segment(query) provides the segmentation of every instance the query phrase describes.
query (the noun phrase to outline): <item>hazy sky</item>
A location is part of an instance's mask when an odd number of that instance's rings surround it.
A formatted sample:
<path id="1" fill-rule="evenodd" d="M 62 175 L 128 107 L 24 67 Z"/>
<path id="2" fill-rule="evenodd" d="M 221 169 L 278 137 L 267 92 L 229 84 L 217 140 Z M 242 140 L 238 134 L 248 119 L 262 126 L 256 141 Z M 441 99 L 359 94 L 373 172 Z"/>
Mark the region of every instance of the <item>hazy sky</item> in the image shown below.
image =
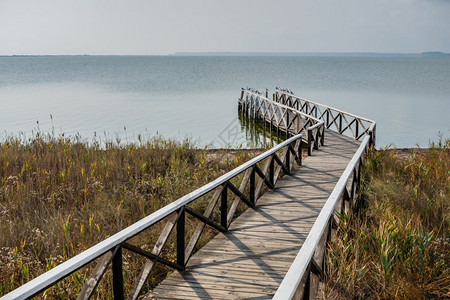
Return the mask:
<path id="1" fill-rule="evenodd" d="M 450 0 L 271 0 L 175 0 L 125 0 L 0 0 L 0 55 L 25 54 L 166 54 L 189 51 L 288 52 L 412 52 L 435 51 L 450 52 Z"/>

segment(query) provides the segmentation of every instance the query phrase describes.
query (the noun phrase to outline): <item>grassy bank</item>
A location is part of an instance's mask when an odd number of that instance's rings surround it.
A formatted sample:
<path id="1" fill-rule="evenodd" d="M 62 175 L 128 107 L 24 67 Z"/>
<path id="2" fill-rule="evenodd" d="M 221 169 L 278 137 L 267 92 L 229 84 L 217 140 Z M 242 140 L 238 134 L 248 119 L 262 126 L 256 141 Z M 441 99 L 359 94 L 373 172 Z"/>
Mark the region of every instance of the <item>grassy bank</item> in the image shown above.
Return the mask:
<path id="1" fill-rule="evenodd" d="M 359 216 L 348 219 L 344 216 L 336 235 L 329 245 L 329 253 L 327 257 L 327 272 L 325 290 L 325 299 L 450 299 L 450 196 L 449 192 L 450 178 L 450 139 L 432 144 L 428 150 L 411 150 L 407 151 L 383 150 L 370 153 L 365 161 L 363 172 L 363 199 L 365 206 L 358 212 Z"/>
<path id="2" fill-rule="evenodd" d="M 103 148 L 96 144 L 90 145 L 80 140 L 38 135 L 26 143 L 14 138 L 10 138 L 0 143 L 0 266 L 0 295 L 3 295 L 49 269 L 75 255 L 180 197 L 207 183 L 249 159 L 249 151 L 238 151 L 230 155 L 216 150 L 209 156 L 209 151 L 195 149 L 189 141 L 179 142 L 157 138 L 134 145 L 123 145 L 108 142 Z M 45 295 L 51 298 L 72 298 L 82 285 L 86 272 L 73 275 Z M 142 264 L 142 262 L 125 257 L 125 264 Z M 150 233 L 146 238 L 153 241 L 159 235 Z M 164 276 L 168 270 L 162 268 L 157 276 Z M 95 295 L 101 298 L 109 298 L 109 293 Z M 150 286 L 159 279 L 151 278 Z M 139 273 L 140 268 L 130 268 Z M 108 285 L 102 288 L 108 292 Z M 136 274 L 124 274 L 131 277 Z"/>

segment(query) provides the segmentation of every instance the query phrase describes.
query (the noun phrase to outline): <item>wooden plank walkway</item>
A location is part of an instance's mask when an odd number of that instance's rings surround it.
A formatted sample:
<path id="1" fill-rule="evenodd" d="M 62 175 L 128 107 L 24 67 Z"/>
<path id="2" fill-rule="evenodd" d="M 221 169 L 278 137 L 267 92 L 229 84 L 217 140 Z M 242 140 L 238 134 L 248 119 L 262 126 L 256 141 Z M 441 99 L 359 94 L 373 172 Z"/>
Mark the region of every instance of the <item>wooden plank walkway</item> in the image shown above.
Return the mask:
<path id="1" fill-rule="evenodd" d="M 327 130 L 325 134 L 325 145 L 304 160 L 302 168 L 294 168 L 290 176 L 284 176 L 277 184 L 275 190 L 266 192 L 259 200 L 256 209 L 249 209 L 233 222 L 228 232 L 219 234 L 189 260 L 186 272 L 176 271 L 144 298 L 149 299 L 271 299 L 287 272 L 321 209 L 347 165 L 359 146 L 360 142 Z"/>

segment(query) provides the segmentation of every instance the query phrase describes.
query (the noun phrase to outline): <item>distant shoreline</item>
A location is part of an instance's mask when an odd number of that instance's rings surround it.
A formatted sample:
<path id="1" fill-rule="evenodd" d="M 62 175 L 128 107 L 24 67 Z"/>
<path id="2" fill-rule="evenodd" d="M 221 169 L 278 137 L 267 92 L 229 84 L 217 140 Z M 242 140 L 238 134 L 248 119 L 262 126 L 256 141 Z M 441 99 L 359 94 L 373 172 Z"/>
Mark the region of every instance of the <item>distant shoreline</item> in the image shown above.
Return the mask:
<path id="1" fill-rule="evenodd" d="M 172 55 L 175 56 L 290 56 L 315 57 L 319 56 L 328 57 L 328 56 L 335 57 L 435 57 L 450 56 L 450 53 L 438 52 L 439 51 L 430 52 L 414 53 L 388 53 L 366 52 L 177 52 Z"/>
<path id="2" fill-rule="evenodd" d="M 61 57 L 65 56 L 70 57 L 108 56 L 112 57 L 117 56 L 128 56 L 132 57 L 145 56 L 247 56 L 256 57 L 260 56 L 283 57 L 450 57 L 450 53 L 446 53 L 437 51 L 428 51 L 430 52 L 414 53 L 389 53 L 367 52 L 176 52 L 172 54 L 137 54 L 129 55 L 125 54 L 123 55 L 119 54 L 115 55 L 105 54 L 96 54 L 92 55 L 88 54 L 75 54 L 73 55 L 69 54 L 39 55 L 35 55 L 31 54 L 27 55 L 0 55 L 0 57 Z"/>

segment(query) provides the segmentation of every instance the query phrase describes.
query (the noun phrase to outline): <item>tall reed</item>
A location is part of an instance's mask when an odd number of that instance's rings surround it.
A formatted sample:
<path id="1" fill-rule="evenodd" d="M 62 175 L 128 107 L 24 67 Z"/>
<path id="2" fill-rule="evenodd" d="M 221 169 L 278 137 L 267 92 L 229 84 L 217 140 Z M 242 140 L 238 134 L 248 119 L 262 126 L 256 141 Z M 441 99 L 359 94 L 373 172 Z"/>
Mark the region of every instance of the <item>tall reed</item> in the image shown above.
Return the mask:
<path id="1" fill-rule="evenodd" d="M 349 219 L 343 217 L 336 235 L 329 245 L 325 291 L 325 298 L 330 299 L 437 299 L 450 298 L 450 196 L 449 192 L 450 178 L 450 140 L 441 139 L 436 143 L 431 143 L 429 149 L 410 150 L 407 154 L 398 151 L 385 149 L 371 152 L 365 161 L 363 175 L 363 200 L 365 204 L 358 216 Z"/>
<path id="2" fill-rule="evenodd" d="M 233 168 L 250 158 L 246 151 L 239 151 L 230 159 L 223 159 L 222 151 L 208 156 L 208 151 L 194 148 L 193 143 L 188 140 L 180 142 L 157 137 L 134 144 L 122 145 L 120 141 L 108 142 L 102 146 L 97 143 L 90 144 L 77 138 L 56 137 L 38 134 L 25 142 L 12 136 L 0 143 L 0 295 L 6 293 L 111 235 Z M 58 292 L 56 287 L 50 295 L 66 298 L 71 298 L 82 285 L 85 275 L 76 272 L 68 281 L 73 281 Z M 131 258 L 125 257 L 125 261 L 132 262 Z M 165 275 L 158 274 L 153 280 Z"/>

